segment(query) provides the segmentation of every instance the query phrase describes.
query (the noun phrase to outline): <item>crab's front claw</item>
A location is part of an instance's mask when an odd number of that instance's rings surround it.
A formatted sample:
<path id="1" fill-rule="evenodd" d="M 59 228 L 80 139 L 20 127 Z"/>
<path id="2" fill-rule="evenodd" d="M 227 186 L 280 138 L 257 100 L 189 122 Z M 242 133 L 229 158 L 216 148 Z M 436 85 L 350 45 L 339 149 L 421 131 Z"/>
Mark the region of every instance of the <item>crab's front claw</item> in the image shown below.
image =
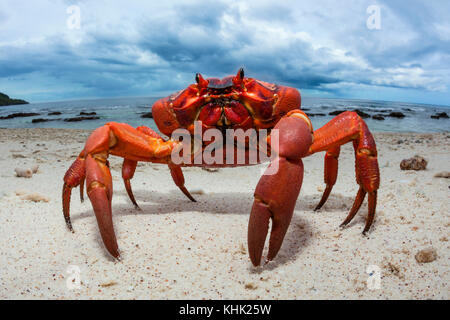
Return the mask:
<path id="1" fill-rule="evenodd" d="M 302 114 L 298 111 L 299 117 L 295 113 L 290 117 L 282 118 L 273 130 L 279 130 L 279 145 L 275 145 L 271 141 L 272 151 L 279 155 L 271 163 L 257 185 L 254 195 L 255 198 L 249 221 L 248 234 L 248 246 L 250 258 L 254 266 L 259 266 L 268 230 L 269 220 L 272 219 L 272 228 L 269 242 L 268 261 L 273 260 L 279 251 L 290 223 L 303 180 L 303 164 L 301 158 L 307 153 L 312 141 L 311 130 Z"/>
<path id="2" fill-rule="evenodd" d="M 296 202 L 301 186 L 303 178 L 303 164 L 301 160 L 294 162 L 288 160 L 284 158 L 279 158 L 271 163 L 267 170 L 272 170 L 273 166 L 278 166 L 278 174 L 265 175 L 261 178 L 255 191 L 255 198 L 250 217 L 248 231 L 248 246 L 250 258 L 254 266 L 259 266 L 268 230 L 269 220 L 272 219 L 272 228 L 269 243 L 269 249 L 267 257 L 268 261 L 273 260 L 277 254 L 281 246 L 291 220 Z"/>
<path id="3" fill-rule="evenodd" d="M 107 161 L 103 159 L 95 159 L 89 154 L 86 159 L 86 174 L 87 192 L 95 213 L 97 220 L 101 236 L 104 244 L 109 253 L 116 259 L 120 259 L 120 255 L 116 238 L 113 226 L 111 204 L 113 191 L 112 188 L 112 179 Z"/>
<path id="4" fill-rule="evenodd" d="M 110 122 L 95 130 L 89 137 L 82 152 L 69 169 L 64 177 L 63 194 L 63 212 L 68 228 L 72 230 L 70 219 L 70 204 L 71 190 L 79 185 L 83 185 L 84 179 L 88 195 L 93 207 L 97 220 L 102 239 L 107 250 L 115 259 L 121 259 L 113 226 L 111 204 L 113 193 L 112 179 L 107 158 L 110 154 L 120 156 L 125 159 L 122 173 L 127 191 L 132 201 L 136 204 L 129 181 L 133 176 L 137 161 L 154 161 L 167 164 L 175 143 L 171 141 L 165 141 L 158 137 L 143 132 L 123 123 Z"/>

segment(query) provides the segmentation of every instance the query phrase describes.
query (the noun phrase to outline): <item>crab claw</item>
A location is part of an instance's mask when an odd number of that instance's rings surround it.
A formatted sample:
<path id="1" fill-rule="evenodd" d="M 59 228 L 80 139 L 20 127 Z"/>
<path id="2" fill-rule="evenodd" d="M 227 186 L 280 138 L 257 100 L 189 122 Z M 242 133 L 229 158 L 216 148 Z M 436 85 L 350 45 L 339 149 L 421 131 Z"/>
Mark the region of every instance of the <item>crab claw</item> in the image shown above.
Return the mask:
<path id="1" fill-rule="evenodd" d="M 113 192 L 112 187 L 112 180 L 107 161 L 102 159 L 95 159 L 89 154 L 86 159 L 86 176 L 87 192 L 92 204 L 97 220 L 98 225 L 104 245 L 110 254 L 116 259 L 120 259 L 120 255 L 116 238 L 113 226 L 111 204 L 112 196 Z"/>
<path id="2" fill-rule="evenodd" d="M 304 169 L 302 159 L 307 153 L 312 141 L 311 131 L 300 110 L 280 120 L 273 130 L 272 134 L 277 130 L 279 139 L 277 144 L 271 138 L 272 151 L 279 155 L 271 163 L 257 185 L 254 195 L 255 199 L 250 216 L 248 232 L 248 246 L 250 258 L 254 266 L 259 266 L 268 230 L 269 219 L 272 219 L 272 228 L 269 242 L 268 261 L 273 260 L 279 251 L 290 223 L 298 196 L 302 185 Z"/>
<path id="3" fill-rule="evenodd" d="M 250 258 L 254 266 L 258 266 L 260 263 L 268 230 L 269 220 L 272 219 L 272 228 L 269 243 L 269 249 L 267 259 L 269 261 L 273 260 L 277 254 L 281 246 L 291 220 L 296 202 L 301 186 L 303 178 L 303 164 L 301 160 L 291 161 L 284 158 L 278 158 L 270 164 L 267 170 L 271 170 L 274 166 L 278 165 L 278 173 L 271 175 L 263 175 L 256 188 L 255 193 L 255 198 L 250 217 L 248 231 L 248 246 Z"/>

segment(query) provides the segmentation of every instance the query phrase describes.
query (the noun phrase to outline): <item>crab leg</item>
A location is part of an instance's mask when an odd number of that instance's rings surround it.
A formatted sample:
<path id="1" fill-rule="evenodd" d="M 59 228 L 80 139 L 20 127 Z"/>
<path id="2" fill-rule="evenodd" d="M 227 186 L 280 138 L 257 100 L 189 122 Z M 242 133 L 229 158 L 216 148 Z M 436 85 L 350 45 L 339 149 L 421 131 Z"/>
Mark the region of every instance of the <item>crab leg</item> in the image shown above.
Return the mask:
<path id="1" fill-rule="evenodd" d="M 140 209 L 135 199 L 134 195 L 132 191 L 131 184 L 130 182 L 134 175 L 137 165 L 137 161 L 130 160 L 128 159 L 124 159 L 122 170 L 122 175 L 125 187 L 128 195 L 130 199 L 136 208 Z M 173 179 L 175 183 L 179 188 L 191 201 L 196 202 L 195 198 L 191 195 L 185 186 L 185 181 L 183 173 L 181 167 L 170 162 L 168 165 Z"/>
<path id="2" fill-rule="evenodd" d="M 122 170 L 122 175 L 127 193 L 130 199 L 137 209 L 140 207 L 138 206 L 132 191 L 131 184 L 130 182 L 134 175 L 137 166 L 137 162 L 129 159 L 124 159 Z M 185 182 L 182 170 L 180 166 L 174 164 L 169 162 L 168 165 L 171 172 L 171 175 L 175 183 L 179 188 L 191 201 L 196 202 L 196 201 L 185 187 Z M 136 130 L 151 137 L 158 139 L 164 140 L 160 135 L 151 129 L 145 126 L 139 126 Z"/>
<path id="3" fill-rule="evenodd" d="M 356 181 L 360 186 L 359 190 L 349 214 L 341 226 L 345 226 L 351 221 L 358 211 L 364 199 L 366 194 L 368 194 L 368 216 L 365 227 L 363 231 L 364 234 L 369 230 L 373 222 L 376 210 L 377 190 L 379 188 L 380 178 L 377 156 L 377 151 L 375 142 L 365 122 L 354 112 L 346 111 L 333 119 L 321 128 L 314 132 L 314 142 L 311 147 L 308 155 L 328 150 L 325 159 L 325 182 L 327 186 L 322 199 L 316 209 L 319 209 L 325 202 L 336 180 L 337 174 L 337 161 L 339 153 L 339 147 L 348 142 L 353 141 L 355 156 Z"/>
<path id="4" fill-rule="evenodd" d="M 85 179 L 82 179 L 80 183 L 80 200 L 82 204 L 84 201 L 84 189 Z"/>
<path id="5" fill-rule="evenodd" d="M 181 167 L 172 163 L 168 164 L 171 174 L 172 178 L 175 183 L 187 198 L 191 200 L 192 202 L 196 202 L 195 198 L 191 195 L 184 185 L 185 181 L 183 173 Z"/>
<path id="6" fill-rule="evenodd" d="M 170 154 L 176 144 L 171 141 L 165 141 L 143 134 L 129 125 L 111 122 L 95 130 L 88 139 L 84 149 L 69 169 L 64 177 L 63 196 L 63 213 L 69 229 L 73 231 L 70 220 L 70 205 L 71 189 L 79 185 L 86 177 L 87 192 L 95 213 L 102 238 L 106 248 L 113 257 L 120 258 L 112 221 L 111 202 L 113 193 L 111 176 L 107 159 L 108 155 L 112 154 L 124 157 L 133 161 L 157 161 L 165 163 L 169 162 Z"/>
<path id="7" fill-rule="evenodd" d="M 290 223 L 303 180 L 303 164 L 301 158 L 306 155 L 312 142 L 312 128 L 308 119 L 303 112 L 299 111 L 280 120 L 273 130 L 279 130 L 279 146 L 271 145 L 272 151 L 278 154 L 277 158 L 272 161 L 267 170 L 271 170 L 278 165 L 278 171 L 274 174 L 263 174 L 257 186 L 254 195 L 255 199 L 253 205 L 249 221 L 248 234 L 248 246 L 250 258 L 254 266 L 259 266 L 266 237 L 268 232 L 269 220 L 272 219 L 272 228 L 269 242 L 268 261 L 272 260 L 278 253 Z"/>
<path id="8" fill-rule="evenodd" d="M 80 185 L 80 196 L 82 197 L 83 193 L 82 189 L 84 184 L 85 176 L 85 159 L 84 152 L 83 150 L 75 161 L 67 171 L 64 177 L 64 183 L 62 196 L 63 204 L 63 212 L 67 227 L 73 232 L 73 230 L 70 218 L 70 207 L 71 189 L 79 185 Z"/>
<path id="9" fill-rule="evenodd" d="M 137 161 L 132 160 L 128 159 L 124 159 L 123 165 L 122 168 L 122 176 L 127 193 L 130 199 L 134 205 L 136 209 L 140 209 L 135 199 L 134 195 L 132 191 L 130 180 L 133 178 L 137 165 Z"/>
<path id="10" fill-rule="evenodd" d="M 314 210 L 315 211 L 319 210 L 323 206 L 327 200 L 335 183 L 336 183 L 338 171 L 338 159 L 340 152 L 340 147 L 336 147 L 329 149 L 326 153 L 324 163 L 324 180 L 326 184 L 326 188 L 319 203 Z"/>

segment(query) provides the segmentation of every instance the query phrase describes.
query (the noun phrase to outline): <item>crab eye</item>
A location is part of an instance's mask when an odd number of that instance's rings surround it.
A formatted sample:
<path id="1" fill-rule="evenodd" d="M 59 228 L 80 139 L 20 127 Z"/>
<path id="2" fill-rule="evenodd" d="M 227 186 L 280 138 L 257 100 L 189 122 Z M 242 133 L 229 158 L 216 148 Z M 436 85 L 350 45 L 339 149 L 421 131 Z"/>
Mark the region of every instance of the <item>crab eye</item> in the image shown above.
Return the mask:
<path id="1" fill-rule="evenodd" d="M 242 68 L 240 68 L 238 72 L 238 74 L 242 81 L 244 78 L 244 69 Z"/>
<path id="2" fill-rule="evenodd" d="M 195 79 L 199 87 L 204 88 L 206 88 L 208 85 L 208 81 L 204 79 L 200 73 L 197 73 L 195 77 Z"/>
<path id="3" fill-rule="evenodd" d="M 235 86 L 240 87 L 242 86 L 244 78 L 244 69 L 242 68 L 240 68 L 238 72 L 234 78 L 233 77 L 233 82 Z"/>

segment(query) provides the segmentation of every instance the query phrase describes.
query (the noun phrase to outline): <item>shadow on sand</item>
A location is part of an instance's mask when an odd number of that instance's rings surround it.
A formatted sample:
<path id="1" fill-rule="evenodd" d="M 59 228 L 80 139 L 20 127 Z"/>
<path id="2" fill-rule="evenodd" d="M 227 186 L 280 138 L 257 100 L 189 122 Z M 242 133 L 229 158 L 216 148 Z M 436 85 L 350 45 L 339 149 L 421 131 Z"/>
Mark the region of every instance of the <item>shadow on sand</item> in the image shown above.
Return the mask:
<path id="1" fill-rule="evenodd" d="M 141 215 L 146 214 L 157 215 L 172 214 L 178 212 L 199 212 L 215 214 L 242 214 L 249 215 L 253 201 L 253 197 L 252 193 L 233 192 L 221 193 L 194 194 L 194 198 L 199 202 L 192 202 L 185 198 L 177 189 L 166 193 L 155 191 L 141 190 L 137 190 L 133 192 L 141 209 L 140 211 L 135 210 L 131 202 L 128 199 L 128 204 L 114 204 L 113 198 L 113 216 Z M 250 272 L 259 273 L 265 270 L 271 270 L 296 259 L 303 249 L 307 247 L 313 230 L 306 220 L 294 212 L 291 223 L 280 250 L 275 260 L 267 264 L 262 261 L 262 266 L 255 268 L 251 267 Z M 353 201 L 353 197 L 346 197 L 339 194 L 331 194 L 325 209 L 321 210 L 328 212 L 344 211 L 348 210 L 342 208 L 346 205 L 351 205 Z M 315 205 L 320 200 L 321 194 L 311 195 L 300 196 L 297 202 L 295 210 L 308 212 L 314 214 L 313 209 Z M 72 222 L 94 216 L 92 208 L 89 204 L 89 209 L 79 213 L 72 213 Z M 115 193 L 115 197 L 128 197 L 124 190 L 120 190 Z M 99 232 L 96 239 L 102 247 L 103 245 Z M 105 255 L 109 260 L 113 260 L 108 254 L 105 249 Z M 71 201 L 78 201 L 78 197 L 74 196 Z M 267 251 L 268 238 L 265 245 Z M 365 210 L 362 206 L 361 210 Z M 229 210 L 233 207 L 233 211 Z"/>

